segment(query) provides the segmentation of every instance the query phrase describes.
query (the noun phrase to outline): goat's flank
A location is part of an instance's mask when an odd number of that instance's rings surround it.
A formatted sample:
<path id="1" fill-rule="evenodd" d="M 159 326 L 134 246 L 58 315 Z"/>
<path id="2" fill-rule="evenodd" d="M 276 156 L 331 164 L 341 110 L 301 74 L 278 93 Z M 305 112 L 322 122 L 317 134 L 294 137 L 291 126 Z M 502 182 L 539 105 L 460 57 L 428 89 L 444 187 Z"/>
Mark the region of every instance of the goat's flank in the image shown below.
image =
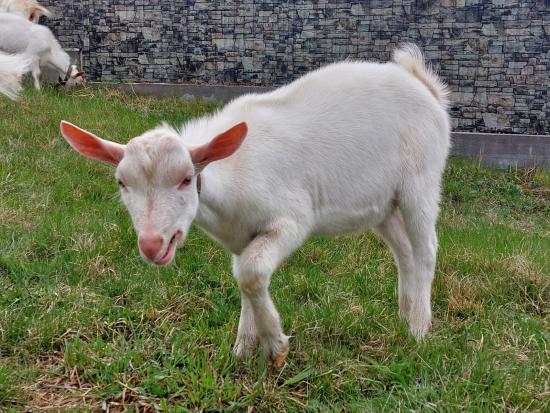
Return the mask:
<path id="1" fill-rule="evenodd" d="M 446 88 L 426 66 L 418 48 L 410 45 L 396 51 L 393 61 L 385 64 L 347 61 L 324 67 L 270 93 L 246 95 L 235 100 L 216 114 L 191 121 L 178 131 L 163 125 L 129 141 L 126 146 L 107 141 L 66 122 L 61 123 L 61 133 L 75 149 L 85 156 L 115 165 L 122 199 L 132 217 L 142 258 L 158 265 L 168 264 L 174 258 L 176 242 L 185 238 L 193 221 L 232 253 L 233 273 L 240 288 L 242 300 L 241 314 L 234 353 L 244 358 L 259 340 L 268 359 L 280 366 L 289 351 L 289 339 L 282 331 L 279 316 L 268 291 L 271 276 L 280 264 L 313 234 L 343 234 L 372 228 L 384 238 L 395 256 L 399 274 L 399 311 L 414 336 L 421 339 L 431 327 L 431 288 L 435 267 L 437 244 L 436 229 L 441 180 L 449 148 L 450 125 L 447 111 Z M 202 181 L 200 197 L 197 188 L 197 173 Z"/>

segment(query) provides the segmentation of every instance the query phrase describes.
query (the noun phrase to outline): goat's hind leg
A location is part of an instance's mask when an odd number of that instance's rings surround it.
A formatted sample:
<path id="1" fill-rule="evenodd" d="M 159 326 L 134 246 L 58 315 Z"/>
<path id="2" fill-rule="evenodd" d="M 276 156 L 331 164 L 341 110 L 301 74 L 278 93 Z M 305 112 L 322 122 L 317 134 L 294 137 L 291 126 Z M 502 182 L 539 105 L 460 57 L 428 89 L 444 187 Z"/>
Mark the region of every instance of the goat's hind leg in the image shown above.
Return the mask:
<path id="1" fill-rule="evenodd" d="M 439 186 L 432 182 L 418 179 L 415 185 L 411 185 L 406 193 L 403 193 L 400 203 L 403 219 L 411 245 L 414 263 L 414 272 L 407 289 L 410 305 L 408 320 L 411 332 L 417 339 L 422 339 L 431 328 L 431 289 L 435 271 L 437 247 L 436 222 L 439 210 L 438 206 L 439 196 Z"/>
<path id="2" fill-rule="evenodd" d="M 33 78 L 34 84 L 34 86 L 36 90 L 40 90 L 41 89 L 40 80 L 41 71 L 38 58 L 33 58 L 31 65 L 31 73 Z"/>
<path id="3" fill-rule="evenodd" d="M 415 269 L 412 248 L 406 229 L 400 209 L 396 207 L 376 229 L 386 242 L 390 248 L 392 252 L 397 265 L 399 277 L 398 286 L 399 313 L 401 318 L 408 322 L 412 299 L 411 293 L 414 289 L 414 273 Z"/>

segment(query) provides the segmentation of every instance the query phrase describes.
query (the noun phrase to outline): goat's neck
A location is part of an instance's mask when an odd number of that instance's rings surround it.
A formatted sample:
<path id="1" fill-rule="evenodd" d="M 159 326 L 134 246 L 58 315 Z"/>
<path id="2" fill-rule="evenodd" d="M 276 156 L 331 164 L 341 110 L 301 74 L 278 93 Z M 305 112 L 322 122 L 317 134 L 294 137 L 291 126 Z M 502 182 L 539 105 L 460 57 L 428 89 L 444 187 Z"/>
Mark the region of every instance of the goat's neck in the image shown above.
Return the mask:
<path id="1" fill-rule="evenodd" d="M 211 226 L 211 220 L 223 214 L 222 202 L 224 198 L 225 185 L 221 176 L 216 168 L 212 165 L 203 170 L 201 173 L 201 191 L 199 195 L 199 205 L 196 220 L 197 224 L 201 226 Z"/>
<path id="2" fill-rule="evenodd" d="M 50 60 L 50 64 L 57 69 L 60 75 L 64 77 L 70 68 L 70 56 L 57 45 L 59 47 L 52 47 L 51 57 Z"/>
<path id="3" fill-rule="evenodd" d="M 238 197 L 236 190 L 239 184 L 235 180 L 236 173 L 235 164 L 230 158 L 217 161 L 210 164 L 201 172 L 201 192 L 199 196 L 199 206 L 195 219 L 195 223 L 219 241 L 230 251 L 238 255 L 250 240 L 248 235 L 241 224 L 243 216 L 238 209 Z M 185 142 L 192 147 L 203 145 L 209 142 L 220 133 L 239 123 L 234 117 L 226 113 L 227 106 L 222 113 L 213 116 L 200 118 L 188 123 L 182 133 L 185 137 Z"/>
<path id="4" fill-rule="evenodd" d="M 199 205 L 195 220 L 195 223 L 221 243 L 225 248 L 235 254 L 239 254 L 246 246 L 250 239 L 249 235 L 241 224 L 238 218 L 239 214 L 236 214 L 234 201 L 231 190 L 232 184 L 229 177 L 231 174 L 224 173 L 224 171 L 216 165 L 213 164 L 208 166 L 205 170 L 201 172 L 201 192 L 199 196 Z"/>

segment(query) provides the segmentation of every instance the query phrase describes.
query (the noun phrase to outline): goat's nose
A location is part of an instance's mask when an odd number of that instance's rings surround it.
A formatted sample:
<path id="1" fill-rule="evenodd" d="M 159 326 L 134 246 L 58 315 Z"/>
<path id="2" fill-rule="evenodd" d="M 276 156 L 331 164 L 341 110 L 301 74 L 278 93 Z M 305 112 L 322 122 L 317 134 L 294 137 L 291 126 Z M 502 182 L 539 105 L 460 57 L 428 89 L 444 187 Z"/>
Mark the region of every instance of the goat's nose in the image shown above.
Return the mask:
<path id="1" fill-rule="evenodd" d="M 139 235 L 139 245 L 141 250 L 143 254 L 153 262 L 159 254 L 163 245 L 163 240 L 159 233 L 150 232 Z"/>

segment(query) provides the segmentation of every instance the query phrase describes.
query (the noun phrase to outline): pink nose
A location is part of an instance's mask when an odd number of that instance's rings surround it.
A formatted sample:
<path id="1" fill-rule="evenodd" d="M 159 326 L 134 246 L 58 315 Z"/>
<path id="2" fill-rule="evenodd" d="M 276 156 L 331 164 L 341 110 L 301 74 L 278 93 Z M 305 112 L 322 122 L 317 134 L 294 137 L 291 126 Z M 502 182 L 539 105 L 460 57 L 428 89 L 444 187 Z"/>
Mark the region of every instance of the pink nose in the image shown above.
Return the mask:
<path id="1" fill-rule="evenodd" d="M 163 244 L 163 239 L 158 233 L 150 232 L 148 233 L 144 233 L 139 236 L 139 245 L 142 253 L 148 258 L 153 261 L 157 258 L 162 248 Z"/>

